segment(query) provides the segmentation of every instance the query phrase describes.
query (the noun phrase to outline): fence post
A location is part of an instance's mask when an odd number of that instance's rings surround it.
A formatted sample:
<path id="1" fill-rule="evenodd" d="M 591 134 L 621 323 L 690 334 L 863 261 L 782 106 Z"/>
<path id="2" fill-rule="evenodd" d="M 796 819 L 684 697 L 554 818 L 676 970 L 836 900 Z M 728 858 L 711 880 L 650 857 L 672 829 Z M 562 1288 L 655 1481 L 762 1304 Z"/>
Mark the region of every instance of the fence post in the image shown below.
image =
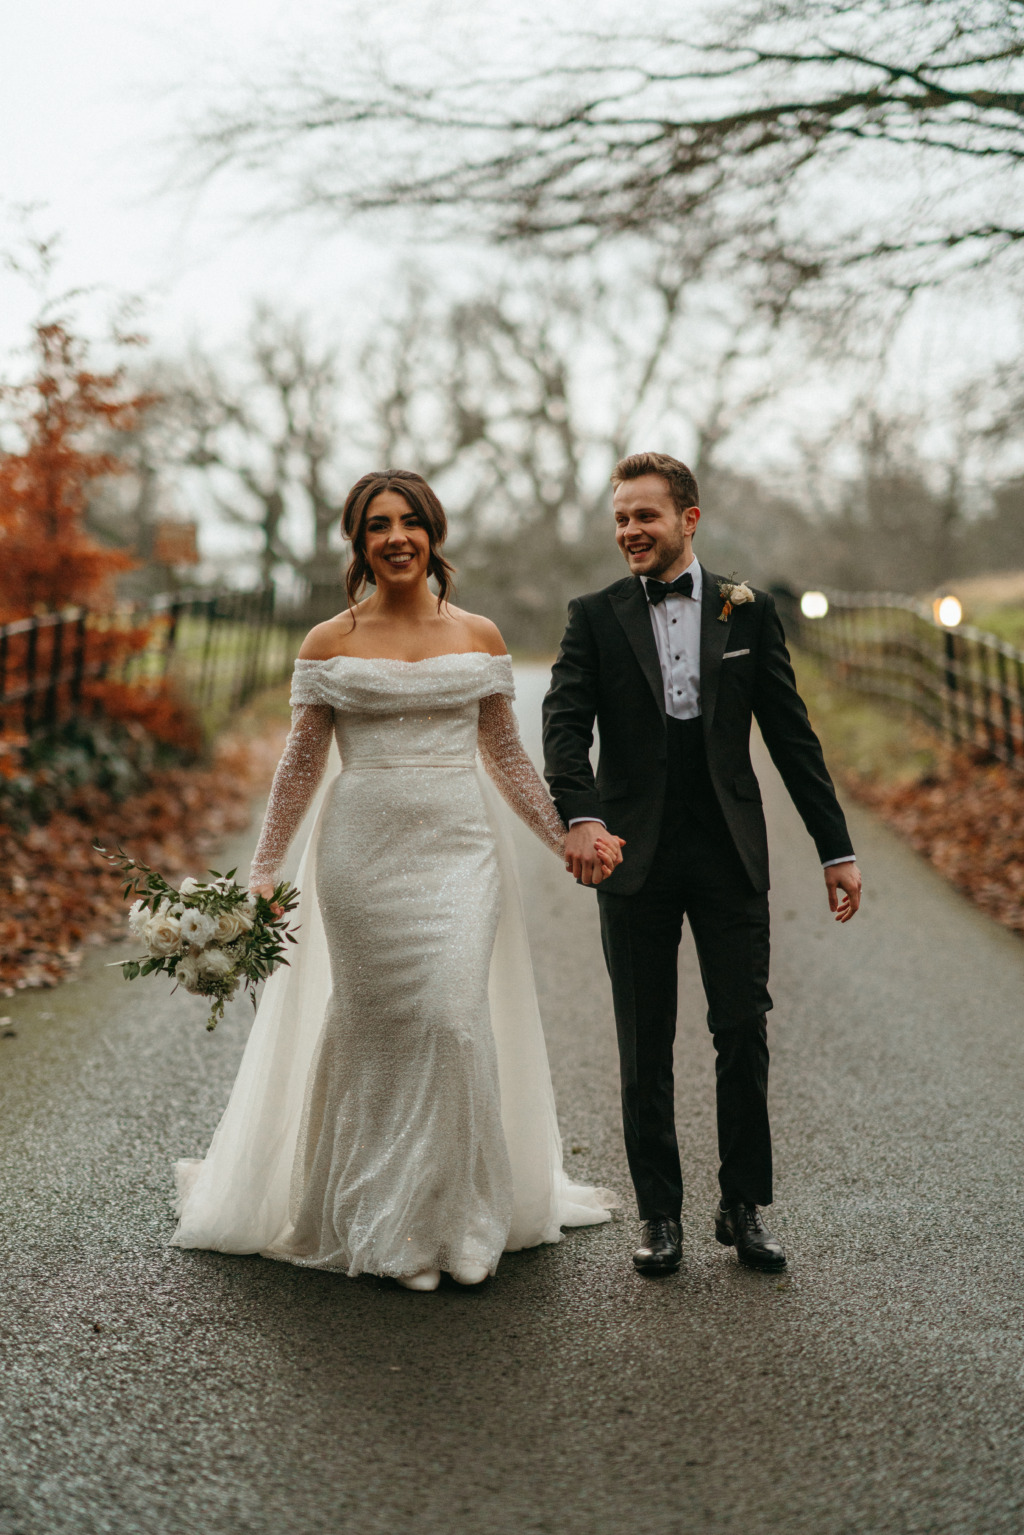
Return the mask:
<path id="1" fill-rule="evenodd" d="M 213 640 L 217 599 L 211 598 L 196 604 L 205 615 L 207 627 L 203 646 L 197 695 L 201 700 L 204 707 L 209 703 L 208 694 L 212 685 L 209 674 L 211 670 L 210 663 L 213 652 Z"/>
<path id="2" fill-rule="evenodd" d="M 2 626 L 0 630 L 0 729 L 7 730 L 7 713 L 6 709 L 7 693 L 7 678 L 9 658 L 9 638 L 6 626 Z"/>
<path id="3" fill-rule="evenodd" d="M 174 598 L 168 610 L 168 623 L 164 646 L 164 656 L 163 675 L 166 676 L 169 669 L 176 644 L 180 617 L 185 605 L 180 598 Z"/>
<path id="4" fill-rule="evenodd" d="M 72 708 L 76 712 L 80 710 L 82 698 L 85 664 L 87 617 L 85 609 L 79 609 L 75 624 L 75 642 L 73 655 L 70 697 Z"/>
<path id="5" fill-rule="evenodd" d="M 263 590 L 247 595 L 246 606 L 248 611 L 247 624 L 247 642 L 245 660 L 245 667 L 240 704 L 248 702 L 258 689 L 260 644 L 264 615 Z"/>
<path id="6" fill-rule="evenodd" d="M 63 640 L 65 621 L 61 616 L 51 627 L 51 646 L 49 679 L 45 702 L 45 718 L 48 729 L 54 731 L 57 725 L 59 709 L 58 695 L 62 662 Z"/>
<path id="7" fill-rule="evenodd" d="M 996 653 L 1002 721 L 1003 743 L 1004 750 L 1003 759 L 1012 766 L 1015 760 L 1016 752 L 1013 732 L 1012 709 L 1010 694 L 1006 652 L 1001 644 Z"/>
<path id="8" fill-rule="evenodd" d="M 949 731 L 954 741 L 959 740 L 958 710 L 955 635 L 952 630 L 945 630 L 944 635 L 944 645 L 946 661 L 945 674 L 949 723 Z"/>
<path id="9" fill-rule="evenodd" d="M 38 640 L 38 621 L 33 619 L 28 631 L 26 650 L 26 679 L 23 711 L 24 731 L 27 736 L 31 735 L 34 721 L 33 710 L 35 687 Z"/>

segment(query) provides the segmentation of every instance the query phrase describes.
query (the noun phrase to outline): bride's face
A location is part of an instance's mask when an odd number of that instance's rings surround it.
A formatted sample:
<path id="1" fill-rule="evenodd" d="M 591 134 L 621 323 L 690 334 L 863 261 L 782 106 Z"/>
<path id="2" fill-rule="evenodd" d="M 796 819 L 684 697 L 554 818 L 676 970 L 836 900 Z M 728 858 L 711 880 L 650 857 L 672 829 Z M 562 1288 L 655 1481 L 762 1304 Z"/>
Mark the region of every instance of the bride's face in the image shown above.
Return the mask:
<path id="1" fill-rule="evenodd" d="M 415 585 L 427 576 L 430 553 L 429 535 L 418 514 L 398 492 L 383 491 L 371 501 L 366 517 L 364 531 L 365 555 L 379 590 L 388 587 L 401 589 Z"/>

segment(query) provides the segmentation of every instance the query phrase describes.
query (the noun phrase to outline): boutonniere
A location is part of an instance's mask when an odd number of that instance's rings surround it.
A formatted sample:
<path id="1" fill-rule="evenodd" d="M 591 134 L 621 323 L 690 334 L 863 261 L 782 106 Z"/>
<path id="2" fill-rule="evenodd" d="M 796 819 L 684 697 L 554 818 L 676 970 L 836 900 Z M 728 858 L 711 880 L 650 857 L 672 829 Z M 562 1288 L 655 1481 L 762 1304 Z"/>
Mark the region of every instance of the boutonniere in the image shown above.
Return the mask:
<path id="1" fill-rule="evenodd" d="M 718 585 L 718 592 L 723 601 L 723 608 L 718 617 L 720 622 L 727 622 L 735 606 L 754 601 L 755 594 L 745 581 L 737 581 L 734 576 L 726 580 L 719 580 Z"/>

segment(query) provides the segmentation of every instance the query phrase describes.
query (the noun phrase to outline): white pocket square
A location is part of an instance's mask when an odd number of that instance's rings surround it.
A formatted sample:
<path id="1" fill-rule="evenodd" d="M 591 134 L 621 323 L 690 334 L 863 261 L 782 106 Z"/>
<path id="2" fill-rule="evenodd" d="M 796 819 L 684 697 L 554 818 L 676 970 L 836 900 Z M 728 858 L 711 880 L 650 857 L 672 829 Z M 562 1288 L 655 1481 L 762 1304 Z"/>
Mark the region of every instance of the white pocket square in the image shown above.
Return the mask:
<path id="1" fill-rule="evenodd" d="M 727 652 L 723 654 L 723 660 L 744 656 L 750 654 L 750 649 L 748 648 Z"/>

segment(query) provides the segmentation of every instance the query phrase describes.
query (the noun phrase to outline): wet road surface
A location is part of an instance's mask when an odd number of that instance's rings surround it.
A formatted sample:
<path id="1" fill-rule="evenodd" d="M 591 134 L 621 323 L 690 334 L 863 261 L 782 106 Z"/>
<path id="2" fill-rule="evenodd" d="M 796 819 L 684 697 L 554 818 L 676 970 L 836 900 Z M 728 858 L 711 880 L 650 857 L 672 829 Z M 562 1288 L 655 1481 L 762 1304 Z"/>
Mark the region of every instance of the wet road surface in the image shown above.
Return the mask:
<path id="1" fill-rule="evenodd" d="M 974 910 L 888 832 L 857 812 L 850 817 L 868 888 L 865 910 L 847 929 L 832 926 L 812 847 L 771 769 L 759 761 L 773 848 L 772 1100 L 778 1180 L 771 1220 L 790 1250 L 787 1276 L 747 1273 L 714 1240 L 713 1057 L 692 949 L 684 939 L 677 1110 L 687 1187 L 684 1266 L 676 1277 L 645 1282 L 627 1261 L 636 1231 L 618 1124 L 615 1048 L 594 901 L 524 829 L 517 843 L 565 1144 L 572 1174 L 621 1190 L 624 1208 L 610 1225 L 569 1233 L 561 1244 L 506 1257 L 493 1283 L 417 1296 L 370 1277 L 355 1281 L 260 1260 L 169 1250 L 171 1162 L 203 1151 L 228 1094 L 250 1017 L 243 1003 L 208 1037 L 199 1002 L 167 997 L 160 984 L 126 986 L 101 950 L 68 987 L 3 1003 L 16 1037 L 0 1039 L 0 1532 L 5 1535 L 363 1532 L 701 1535 L 705 1532 L 1022 1532 L 1024 1527 L 1024 945 Z M 544 674 L 522 668 L 520 706 L 533 747 Z"/>

